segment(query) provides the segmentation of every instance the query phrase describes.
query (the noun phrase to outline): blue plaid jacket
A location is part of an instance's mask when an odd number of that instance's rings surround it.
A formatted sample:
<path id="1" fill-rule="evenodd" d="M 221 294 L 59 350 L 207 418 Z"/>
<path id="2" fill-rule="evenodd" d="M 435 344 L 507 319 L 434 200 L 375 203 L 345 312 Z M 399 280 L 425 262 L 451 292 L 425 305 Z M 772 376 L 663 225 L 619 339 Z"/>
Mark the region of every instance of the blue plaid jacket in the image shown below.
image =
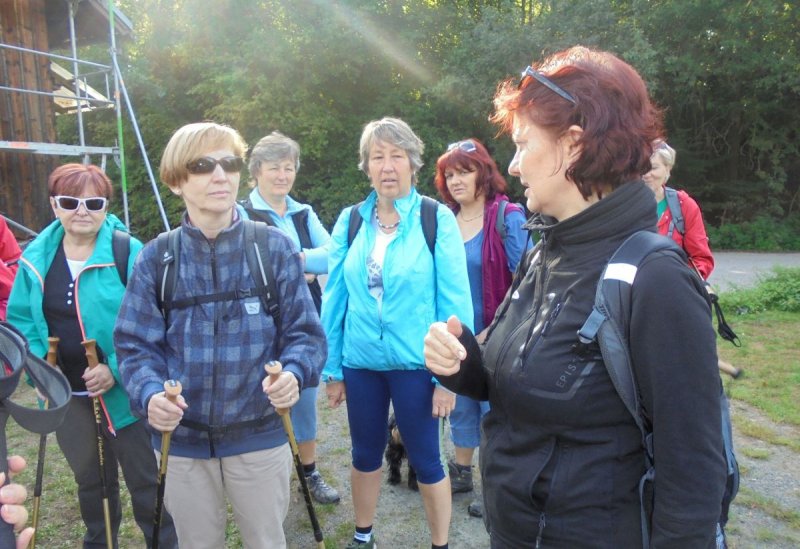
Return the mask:
<path id="1" fill-rule="evenodd" d="M 173 434 L 170 451 L 174 455 L 196 458 L 223 457 L 275 447 L 287 442 L 279 417 L 262 390 L 265 362 L 276 359 L 297 378 L 301 388 L 318 384 L 320 371 L 327 355 L 327 343 L 305 280 L 300 258 L 291 240 L 278 230 L 269 229 L 269 257 L 276 279 L 282 334 L 277 334 L 273 320 L 256 297 L 233 301 L 214 302 L 170 311 L 167 324 L 158 307 L 156 298 L 158 257 L 155 240 L 146 245 L 135 264 L 115 327 L 114 337 L 120 372 L 134 410 L 145 417 L 149 397 L 163 390 L 164 380 L 175 379 L 181 382 L 188 407 L 183 420 L 195 425 L 195 429 L 180 425 Z M 176 299 L 230 290 L 253 288 L 254 284 L 243 251 L 243 223 L 237 220 L 212 242 L 183 218 Z M 153 435 L 153 448 L 160 449 L 160 432 Z M 210 432 L 196 428 L 196 424 L 212 427 Z"/>

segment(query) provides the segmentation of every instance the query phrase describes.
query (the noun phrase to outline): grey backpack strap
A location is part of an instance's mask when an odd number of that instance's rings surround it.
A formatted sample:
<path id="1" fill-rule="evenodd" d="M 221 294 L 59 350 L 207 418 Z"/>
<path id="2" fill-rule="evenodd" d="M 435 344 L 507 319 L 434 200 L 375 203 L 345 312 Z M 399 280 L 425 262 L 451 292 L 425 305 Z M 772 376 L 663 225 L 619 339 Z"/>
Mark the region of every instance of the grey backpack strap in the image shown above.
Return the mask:
<path id="1" fill-rule="evenodd" d="M 505 219 L 506 207 L 509 201 L 501 200 L 498 205 L 495 228 L 497 232 L 500 236 L 504 246 L 505 246 L 506 234 Z"/>
<path id="2" fill-rule="evenodd" d="M 675 229 L 682 235 L 685 235 L 685 221 L 683 216 L 677 191 L 670 187 L 665 187 L 665 194 L 667 205 L 671 215 L 671 220 L 667 236 L 671 238 Z"/>

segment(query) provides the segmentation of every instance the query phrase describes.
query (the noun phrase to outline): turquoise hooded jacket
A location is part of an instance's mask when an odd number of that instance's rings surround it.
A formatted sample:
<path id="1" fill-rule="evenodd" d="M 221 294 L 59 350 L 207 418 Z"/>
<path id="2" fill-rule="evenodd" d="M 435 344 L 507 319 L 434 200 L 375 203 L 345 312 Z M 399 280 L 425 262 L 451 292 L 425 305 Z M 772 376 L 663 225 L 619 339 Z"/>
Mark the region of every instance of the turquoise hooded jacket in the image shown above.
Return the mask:
<path id="1" fill-rule="evenodd" d="M 117 361 L 112 336 L 115 322 L 125 290 L 114 262 L 112 247 L 113 229 L 128 230 L 116 216 L 108 214 L 98 233 L 94 251 L 75 280 L 76 306 L 79 322 L 85 339 L 95 339 L 106 355 L 106 360 L 115 380 L 114 386 L 100 398 L 108 417 L 110 430 L 113 432 L 137 421 L 131 411 L 127 394 L 124 390 L 117 366 Z M 25 248 L 19 263 L 20 267 L 13 286 L 8 305 L 8 321 L 22 332 L 29 342 L 31 353 L 42 358 L 47 354 L 48 325 L 43 312 L 43 300 L 44 280 L 65 233 L 60 221 L 56 220 L 48 226 Z M 128 278 L 130 279 L 136 256 L 142 248 L 142 243 L 131 237 L 128 267 Z"/>
<path id="2" fill-rule="evenodd" d="M 373 190 L 357 211 L 354 206 L 343 209 L 334 227 L 329 249 L 328 278 L 323 296 L 321 320 L 328 339 L 329 355 L 322 374 L 324 382 L 342 381 L 342 366 L 375 370 L 424 370 L 423 345 L 425 336 L 431 324 L 455 315 L 472 330 L 473 314 L 463 241 L 454 214 L 442 203 L 437 210 L 437 233 L 434 258 L 427 246 L 421 224 L 421 197 L 412 186 L 410 194 L 395 201 L 395 207 L 400 216 L 397 238 L 390 243 L 386 251 L 383 267 L 384 294 L 381 305 L 367 288 L 367 261 L 375 242 L 374 212 L 377 196 Z M 362 215 L 363 221 L 349 251 L 347 241 L 350 215 Z"/>

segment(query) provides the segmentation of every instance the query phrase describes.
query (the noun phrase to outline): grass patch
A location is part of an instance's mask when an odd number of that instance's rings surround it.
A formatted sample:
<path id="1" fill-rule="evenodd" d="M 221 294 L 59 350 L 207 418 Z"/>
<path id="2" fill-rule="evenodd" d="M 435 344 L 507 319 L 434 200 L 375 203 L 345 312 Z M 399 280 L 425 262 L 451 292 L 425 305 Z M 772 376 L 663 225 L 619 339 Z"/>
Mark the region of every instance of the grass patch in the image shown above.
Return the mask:
<path id="1" fill-rule="evenodd" d="M 759 439 L 774 445 L 785 446 L 795 451 L 800 452 L 800 441 L 785 436 L 781 436 L 769 427 L 746 418 L 737 418 L 735 422 L 740 431 L 745 435 L 750 437 Z"/>
<path id="2" fill-rule="evenodd" d="M 733 398 L 744 401 L 762 411 L 773 421 L 800 426 L 800 330 L 800 313 L 768 311 L 744 316 L 732 316 L 728 319 L 740 338 L 742 346 L 737 348 L 724 341 L 719 342 L 719 356 L 745 371 L 744 376 L 736 380 L 726 380 L 726 386 Z"/>
<path id="3" fill-rule="evenodd" d="M 740 453 L 745 456 L 749 457 L 753 459 L 757 459 L 764 460 L 769 459 L 772 453 L 768 449 L 756 448 L 745 447 L 740 449 L 739 449 L 737 453 Z"/>
<path id="4" fill-rule="evenodd" d="M 767 497 L 750 490 L 745 486 L 741 486 L 736 499 L 737 504 L 759 509 L 774 518 L 785 524 L 789 527 L 796 530 L 800 530 L 800 513 L 796 510 L 785 508 L 773 500 Z"/>

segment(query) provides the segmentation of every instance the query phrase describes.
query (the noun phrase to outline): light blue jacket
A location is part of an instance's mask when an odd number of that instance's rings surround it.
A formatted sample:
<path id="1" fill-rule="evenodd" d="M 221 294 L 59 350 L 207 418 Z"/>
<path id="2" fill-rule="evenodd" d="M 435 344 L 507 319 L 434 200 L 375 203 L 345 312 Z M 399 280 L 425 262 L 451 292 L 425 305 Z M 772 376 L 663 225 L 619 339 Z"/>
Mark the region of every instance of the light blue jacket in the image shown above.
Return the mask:
<path id="1" fill-rule="evenodd" d="M 420 215 L 421 197 L 413 187 L 409 195 L 394 202 L 400 217 L 398 235 L 387 248 L 383 266 L 384 294 L 380 310 L 376 298 L 368 292 L 366 262 L 375 242 L 374 210 L 377 196 L 373 190 L 358 210 L 350 207 L 344 209 L 337 220 L 329 246 L 329 276 L 323 296 L 321 320 L 328 338 L 329 355 L 323 371 L 323 381 L 342 381 L 342 366 L 375 370 L 424 370 L 423 341 L 431 323 L 444 320 L 455 314 L 472 329 L 473 314 L 463 242 L 453 213 L 444 205 L 439 206 L 437 214 L 438 226 L 434 258 L 428 248 L 423 234 Z M 348 253 L 347 236 L 351 211 L 364 219 Z"/>
<path id="2" fill-rule="evenodd" d="M 310 205 L 300 203 L 289 196 L 286 196 L 287 210 L 285 216 L 281 216 L 261 197 L 257 187 L 252 190 L 249 197 L 254 209 L 264 211 L 272 218 L 274 225 L 289 236 L 294 243 L 305 255 L 305 272 L 313 274 L 324 274 L 328 272 L 328 257 L 327 244 L 330 239 L 329 234 Z M 292 217 L 302 210 L 308 210 L 307 222 L 312 248 L 302 248 Z M 237 208 L 243 219 L 249 219 L 249 215 L 241 205 L 237 203 Z"/>

